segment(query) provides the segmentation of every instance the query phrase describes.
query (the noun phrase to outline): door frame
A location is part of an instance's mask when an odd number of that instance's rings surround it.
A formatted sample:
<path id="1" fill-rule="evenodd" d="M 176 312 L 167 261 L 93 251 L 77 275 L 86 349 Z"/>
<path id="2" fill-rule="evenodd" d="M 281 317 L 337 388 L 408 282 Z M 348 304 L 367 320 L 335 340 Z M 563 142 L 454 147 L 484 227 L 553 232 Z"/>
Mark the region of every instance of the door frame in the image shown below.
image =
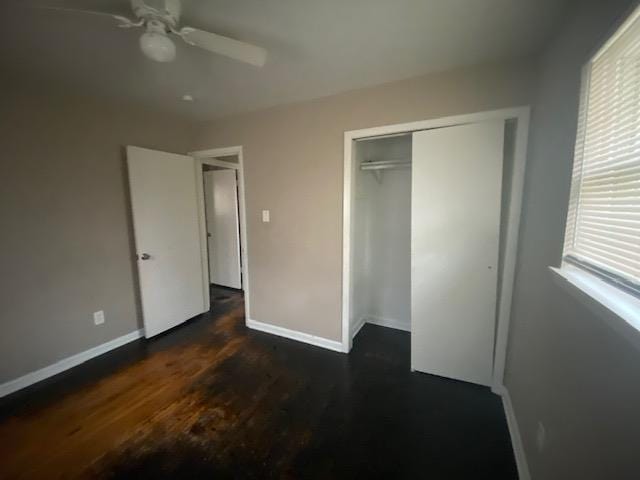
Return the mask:
<path id="1" fill-rule="evenodd" d="M 344 132 L 343 215 L 342 283 L 342 350 L 348 353 L 352 346 L 350 313 L 351 307 L 351 264 L 352 206 L 354 202 L 354 193 L 353 183 L 356 164 L 353 158 L 353 143 L 357 140 L 371 137 L 390 136 L 422 130 L 495 120 L 516 120 L 516 132 L 514 146 L 514 161 L 510 183 L 510 194 L 504 248 L 504 261 L 500 272 L 502 281 L 499 293 L 497 328 L 494 344 L 494 355 L 492 381 L 492 390 L 496 393 L 502 393 L 504 375 L 516 264 L 526 162 L 530 117 L 530 106 L 517 107 L 452 116 L 413 122 L 348 131 Z"/>
<path id="2" fill-rule="evenodd" d="M 189 154 L 195 159 L 196 167 L 196 177 L 198 201 L 198 211 L 201 245 L 201 256 L 203 268 L 203 280 L 205 287 L 205 297 L 208 305 L 210 301 L 209 287 L 210 283 L 209 274 L 205 206 L 202 166 L 207 165 L 222 167 L 236 170 L 238 175 L 239 218 L 240 228 L 240 246 L 241 268 L 242 288 L 244 292 L 245 317 L 250 318 L 249 270 L 246 204 L 246 195 L 244 169 L 243 146 L 232 146 L 231 147 L 217 148 L 191 152 Z M 217 158 L 226 156 L 237 156 L 238 163 L 222 161 Z"/>

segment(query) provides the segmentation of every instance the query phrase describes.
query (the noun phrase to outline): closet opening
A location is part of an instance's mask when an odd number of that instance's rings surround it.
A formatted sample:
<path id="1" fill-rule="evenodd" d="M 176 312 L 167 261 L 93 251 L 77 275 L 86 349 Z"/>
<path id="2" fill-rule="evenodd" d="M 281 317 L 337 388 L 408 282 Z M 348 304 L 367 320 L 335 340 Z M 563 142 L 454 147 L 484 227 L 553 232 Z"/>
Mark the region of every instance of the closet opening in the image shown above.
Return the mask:
<path id="1" fill-rule="evenodd" d="M 529 108 L 523 107 L 354 131 L 345 133 L 343 280 L 343 349 L 348 352 L 360 336 L 381 327 L 410 332 L 411 370 L 492 387 L 497 392 L 501 389 L 512 293 L 526 154 Z"/>
<path id="2" fill-rule="evenodd" d="M 352 338 L 356 337 L 366 323 L 406 331 L 411 331 L 411 189 L 412 137 L 410 132 L 398 135 L 361 139 L 354 143 L 354 157 L 356 164 L 353 181 L 354 191 L 354 202 L 352 206 L 352 294 L 351 298 Z"/>

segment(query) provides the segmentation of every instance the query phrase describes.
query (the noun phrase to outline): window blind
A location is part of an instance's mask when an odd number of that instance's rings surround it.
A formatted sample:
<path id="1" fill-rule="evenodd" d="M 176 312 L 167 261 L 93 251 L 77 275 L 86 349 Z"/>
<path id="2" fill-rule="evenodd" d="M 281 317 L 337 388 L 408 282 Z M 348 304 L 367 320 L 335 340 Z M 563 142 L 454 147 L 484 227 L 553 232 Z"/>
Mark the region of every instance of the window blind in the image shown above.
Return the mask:
<path id="1" fill-rule="evenodd" d="M 565 258 L 630 289 L 640 293 L 640 8 L 604 46 L 586 66 L 583 76 L 577 138 L 564 249 Z"/>

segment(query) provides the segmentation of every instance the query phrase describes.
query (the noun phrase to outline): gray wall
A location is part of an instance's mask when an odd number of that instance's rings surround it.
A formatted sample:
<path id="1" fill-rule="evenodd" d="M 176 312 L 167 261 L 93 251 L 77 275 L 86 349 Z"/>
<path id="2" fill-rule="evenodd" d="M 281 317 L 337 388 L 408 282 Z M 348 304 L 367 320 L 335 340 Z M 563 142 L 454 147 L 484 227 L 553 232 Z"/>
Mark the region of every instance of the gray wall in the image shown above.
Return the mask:
<path id="1" fill-rule="evenodd" d="M 2 184 L 0 188 L 0 215 L 2 230 L 0 237 L 0 264 L 2 268 L 0 291 L 0 383 L 12 379 L 140 328 L 138 320 L 131 231 L 129 227 L 124 146 L 128 144 L 185 153 L 191 145 L 191 125 L 184 120 L 120 104 L 52 93 L 41 85 L 4 84 L 0 106 L 0 137 Z M 91 313 L 100 309 L 106 312 L 106 324 L 94 326 Z"/>
<path id="2" fill-rule="evenodd" d="M 540 81 L 533 114 L 519 255 L 506 380 L 522 435 L 533 479 L 634 479 L 640 476 L 640 353 L 622 336 L 554 283 L 546 266 L 560 263 L 578 109 L 578 97 L 581 68 L 631 2 L 622 0 L 576 2 L 574 13 L 561 36 L 555 39 L 542 60 Z M 535 437 L 538 420 L 546 426 L 546 448 L 541 453 L 536 449 Z"/>
<path id="3" fill-rule="evenodd" d="M 535 80 L 535 68 L 530 58 L 508 63 L 484 65 L 415 78 L 310 101 L 226 118 L 202 125 L 197 136 L 197 149 L 243 145 L 246 181 L 251 317 L 255 320 L 334 340 L 340 340 L 341 324 L 343 134 L 350 130 L 530 104 Z M 271 223 L 265 224 L 260 221 L 261 209 L 271 209 Z"/>
<path id="4" fill-rule="evenodd" d="M 245 147 L 252 304 L 255 319 L 336 340 L 340 338 L 342 158 L 343 134 L 345 130 L 528 104 L 534 87 L 534 64 L 530 58 L 507 63 L 485 65 L 416 78 L 302 103 L 269 109 L 196 126 L 183 119 L 116 102 L 57 93 L 38 84 L 3 82 L 0 115 L 3 184 L 0 195 L 0 211 L 3 233 L 0 237 L 0 261 L 3 273 L 0 298 L 3 333 L 0 337 L 0 383 L 17 377 L 140 328 L 137 303 L 131 229 L 129 223 L 124 146 L 130 144 L 175 152 L 240 144 Z M 90 316 L 97 310 L 105 310 L 106 324 L 95 327 Z M 272 209 L 272 223 L 263 225 L 259 220 L 261 208 Z"/>

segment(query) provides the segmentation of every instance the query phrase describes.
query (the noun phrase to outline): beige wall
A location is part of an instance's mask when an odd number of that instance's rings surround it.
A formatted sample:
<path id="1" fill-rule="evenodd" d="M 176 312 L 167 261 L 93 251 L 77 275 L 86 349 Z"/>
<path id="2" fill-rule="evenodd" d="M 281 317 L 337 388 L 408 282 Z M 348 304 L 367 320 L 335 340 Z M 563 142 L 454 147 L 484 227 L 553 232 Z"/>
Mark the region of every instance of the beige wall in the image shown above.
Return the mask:
<path id="1" fill-rule="evenodd" d="M 0 104 L 0 137 L 1 161 L 0 214 L 2 232 L 0 236 L 0 263 L 2 270 L 0 293 L 2 332 L 0 336 L 0 383 L 9 380 L 140 328 L 138 319 L 131 233 L 129 227 L 124 146 L 130 144 L 185 153 L 191 145 L 191 125 L 183 120 L 118 104 L 42 92 L 42 85 L 29 87 L 3 84 Z M 106 324 L 94 327 L 91 314 L 100 308 L 106 312 Z"/>
<path id="2" fill-rule="evenodd" d="M 521 234 L 506 380 L 522 435 L 532 477 L 536 480 L 601 479 L 631 480 L 639 477 L 640 422 L 640 352 L 618 332 L 555 283 L 547 266 L 560 263 L 578 111 L 578 98 L 581 68 L 617 19 L 633 3 L 627 0 L 589 1 L 578 2 L 572 19 L 544 56 L 532 123 Z M 541 453 L 536 446 L 536 429 L 539 421 L 545 425 L 547 442 Z"/>
<path id="3" fill-rule="evenodd" d="M 535 79 L 533 63 L 527 59 L 513 63 L 482 66 L 427 76 L 347 93 L 303 103 L 269 109 L 228 118 L 202 125 L 197 135 L 196 147 L 200 149 L 240 145 L 245 149 L 250 280 L 252 319 L 335 340 L 340 340 L 341 328 L 342 194 L 343 133 L 349 130 L 529 104 Z M 271 209 L 271 224 L 260 223 L 261 209 Z"/>

